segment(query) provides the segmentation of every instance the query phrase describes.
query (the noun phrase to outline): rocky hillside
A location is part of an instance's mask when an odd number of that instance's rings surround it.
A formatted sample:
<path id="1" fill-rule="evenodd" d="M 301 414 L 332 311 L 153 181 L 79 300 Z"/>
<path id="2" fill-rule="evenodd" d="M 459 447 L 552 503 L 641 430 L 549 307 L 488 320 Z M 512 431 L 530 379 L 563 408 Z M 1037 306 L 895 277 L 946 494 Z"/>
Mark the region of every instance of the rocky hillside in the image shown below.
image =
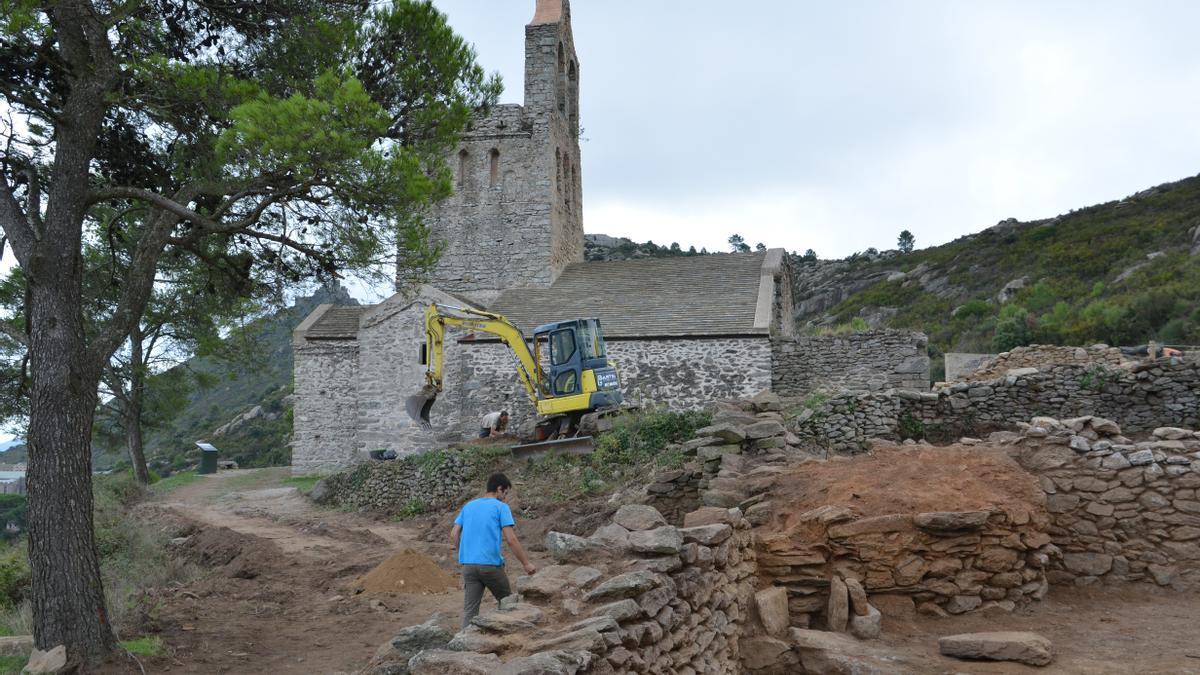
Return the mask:
<path id="1" fill-rule="evenodd" d="M 867 252 L 836 261 L 794 260 L 796 310 L 800 325 L 808 328 L 848 323 L 859 317 L 868 325 L 918 329 L 929 333 L 931 345 L 943 351 L 1000 351 L 1024 344 L 1143 343 L 1150 339 L 1183 344 L 1200 344 L 1200 176 L 1148 189 L 1121 200 L 1080 209 L 1052 218 L 1028 222 L 1011 219 L 944 245 L 904 254 L 895 251 Z"/>

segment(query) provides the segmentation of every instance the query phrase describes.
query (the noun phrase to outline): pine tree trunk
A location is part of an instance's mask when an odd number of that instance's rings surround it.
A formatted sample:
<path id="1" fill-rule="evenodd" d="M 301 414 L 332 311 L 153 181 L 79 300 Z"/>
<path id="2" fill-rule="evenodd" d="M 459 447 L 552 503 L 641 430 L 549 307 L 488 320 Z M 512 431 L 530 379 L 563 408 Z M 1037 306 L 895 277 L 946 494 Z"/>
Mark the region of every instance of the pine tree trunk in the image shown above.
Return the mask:
<path id="1" fill-rule="evenodd" d="M 69 660 L 74 663 L 96 662 L 111 653 L 116 641 L 107 617 L 94 534 L 91 453 L 91 434 L 101 368 L 89 363 L 77 293 L 73 298 L 67 284 L 47 286 L 31 283 L 28 307 L 30 320 L 31 413 L 28 437 L 29 555 L 32 573 L 32 598 L 35 644 L 42 650 L 65 644 Z"/>
<path id="2" fill-rule="evenodd" d="M 144 399 L 145 373 L 143 366 L 143 351 L 141 327 L 137 325 L 130 334 L 131 348 L 131 370 L 129 408 L 126 412 L 127 438 L 130 458 L 136 480 L 142 484 L 149 484 L 149 474 L 143 447 L 142 425 L 142 415 Z"/>

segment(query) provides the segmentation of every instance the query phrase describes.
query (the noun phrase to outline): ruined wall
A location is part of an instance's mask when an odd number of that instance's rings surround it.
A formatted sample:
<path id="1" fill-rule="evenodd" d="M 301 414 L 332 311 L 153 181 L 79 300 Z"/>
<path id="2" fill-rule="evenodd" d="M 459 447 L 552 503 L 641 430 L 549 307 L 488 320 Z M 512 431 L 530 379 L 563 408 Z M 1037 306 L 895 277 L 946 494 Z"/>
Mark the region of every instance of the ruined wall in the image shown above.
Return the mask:
<path id="1" fill-rule="evenodd" d="M 946 352 L 944 356 L 945 372 L 944 381 L 949 382 L 965 381 L 974 372 L 990 362 L 995 358 L 996 354 L 963 353 Z"/>
<path id="2" fill-rule="evenodd" d="M 298 474 L 331 472 L 355 461 L 357 408 L 358 400 L 356 392 L 358 349 L 356 341 L 332 340 L 296 340 L 294 344 L 294 430 L 292 444 L 292 472 Z"/>
<path id="3" fill-rule="evenodd" d="M 927 390 L 929 381 L 929 360 L 927 354 L 927 339 L 924 334 L 908 331 L 885 330 L 829 336 L 798 335 L 791 339 L 776 339 L 773 346 L 773 391 L 786 396 L 804 396 L 817 391 L 835 391 L 841 389 L 876 391 L 892 388 Z"/>
<path id="4" fill-rule="evenodd" d="M 662 404 L 674 409 L 700 409 L 717 399 L 748 397 L 771 386 L 771 349 L 769 339 L 762 338 L 675 339 L 663 340 L 608 340 L 607 345 L 609 358 L 618 368 L 625 400 L 628 404 L 643 406 Z M 488 411 L 507 409 L 518 428 L 531 428 L 535 414 L 522 385 L 517 381 L 515 357 L 507 346 L 493 342 L 447 344 L 447 391 L 435 407 L 447 433 L 468 434 L 477 430 L 480 417 Z"/>
<path id="5" fill-rule="evenodd" d="M 1007 375 L 1009 370 L 1028 368 L 1047 370 L 1058 365 L 1069 365 L 1086 366 L 1097 365 L 1113 368 L 1129 365 L 1134 361 L 1124 355 L 1118 348 L 1101 345 L 1095 345 L 1085 348 L 1079 347 L 1044 345 L 1029 345 L 998 354 L 985 363 L 981 363 L 970 371 L 963 373 L 962 381 L 983 381 L 995 379 Z M 949 375 L 950 369 L 947 365 L 947 382 L 953 382 Z"/>
<path id="6" fill-rule="evenodd" d="M 1008 375 L 988 382 L 956 383 L 936 392 L 894 391 L 875 393 L 843 392 L 800 412 L 790 422 L 791 429 L 806 443 L 838 450 L 858 451 L 871 438 L 941 432 L 952 435 L 968 435 L 976 431 L 1008 427 L 1036 416 L 1063 418 L 1092 414 L 1115 421 L 1127 432 L 1148 431 L 1161 426 L 1196 427 L 1200 422 L 1200 363 L 1174 359 L 1160 359 L 1113 371 L 1099 366 L 1056 366 L 1048 371 Z"/>
<path id="7" fill-rule="evenodd" d="M 1089 417 L 1058 421 L 1051 418 L 1036 418 L 1014 445 L 1011 453 L 1025 469 L 1038 476 L 1052 521 L 1049 531 L 1063 555 L 1049 575 L 1050 582 L 1084 585 L 1100 582 L 1145 581 L 1183 591 L 1200 588 L 1200 462 L 1200 432 L 1176 428 L 1157 429 L 1154 440 L 1135 443 L 1120 435 L 1120 429 L 1110 421 Z"/>
<path id="8" fill-rule="evenodd" d="M 407 663 L 413 675 L 450 672 L 724 673 L 741 672 L 742 655 L 739 641 L 751 619 L 755 557 L 748 523 L 738 510 L 717 509 L 697 514 L 684 529 L 669 525 L 650 507 L 631 505 L 618 510 L 612 521 L 587 538 L 552 532 L 546 536 L 546 547 L 558 564 L 542 568 L 534 576 L 517 578 L 515 588 L 520 597 L 503 602 L 500 609 L 482 614 L 440 649 L 426 649 Z"/>

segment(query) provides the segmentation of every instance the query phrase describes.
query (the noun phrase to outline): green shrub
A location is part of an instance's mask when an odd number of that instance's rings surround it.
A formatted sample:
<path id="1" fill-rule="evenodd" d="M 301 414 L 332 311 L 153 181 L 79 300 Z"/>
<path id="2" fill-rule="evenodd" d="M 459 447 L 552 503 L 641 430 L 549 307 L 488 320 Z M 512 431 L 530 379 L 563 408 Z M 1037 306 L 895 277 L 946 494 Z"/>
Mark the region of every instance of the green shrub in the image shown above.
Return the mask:
<path id="1" fill-rule="evenodd" d="M 16 608 L 28 594 L 31 582 L 31 576 L 26 545 L 23 541 L 7 546 L 0 555 L 0 606 L 7 609 Z"/>
<path id="2" fill-rule="evenodd" d="M 652 460 L 671 460 L 668 456 L 660 456 L 667 445 L 687 440 L 693 436 L 696 430 L 710 424 L 711 416 L 707 413 L 695 411 L 676 412 L 664 410 L 648 410 L 617 417 L 612 429 L 597 438 L 595 450 L 592 455 L 592 465 L 602 468 L 632 466 Z"/>
<path id="3" fill-rule="evenodd" d="M 926 425 L 920 420 L 907 413 L 903 413 L 899 419 L 898 433 L 902 439 L 907 439 L 920 440 L 925 438 L 927 433 Z"/>
<path id="4" fill-rule="evenodd" d="M 993 348 L 999 352 L 1006 352 L 1014 348 L 1031 344 L 1033 336 L 1029 326 L 1028 312 L 1023 308 L 1013 305 L 1008 305 L 1002 309 L 997 323 L 993 340 Z"/>

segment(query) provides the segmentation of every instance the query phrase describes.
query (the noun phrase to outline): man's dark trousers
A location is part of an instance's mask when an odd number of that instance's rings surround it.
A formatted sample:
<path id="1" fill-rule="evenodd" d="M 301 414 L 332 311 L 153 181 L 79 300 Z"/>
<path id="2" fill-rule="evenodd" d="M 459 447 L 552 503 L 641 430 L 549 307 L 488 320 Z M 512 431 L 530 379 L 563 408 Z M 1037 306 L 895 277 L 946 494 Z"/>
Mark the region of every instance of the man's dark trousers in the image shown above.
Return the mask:
<path id="1" fill-rule="evenodd" d="M 503 566 L 489 565 L 465 564 L 462 568 L 464 583 L 464 614 L 462 626 L 464 629 L 478 613 L 485 589 L 489 590 L 498 601 L 511 594 L 510 584 Z"/>

